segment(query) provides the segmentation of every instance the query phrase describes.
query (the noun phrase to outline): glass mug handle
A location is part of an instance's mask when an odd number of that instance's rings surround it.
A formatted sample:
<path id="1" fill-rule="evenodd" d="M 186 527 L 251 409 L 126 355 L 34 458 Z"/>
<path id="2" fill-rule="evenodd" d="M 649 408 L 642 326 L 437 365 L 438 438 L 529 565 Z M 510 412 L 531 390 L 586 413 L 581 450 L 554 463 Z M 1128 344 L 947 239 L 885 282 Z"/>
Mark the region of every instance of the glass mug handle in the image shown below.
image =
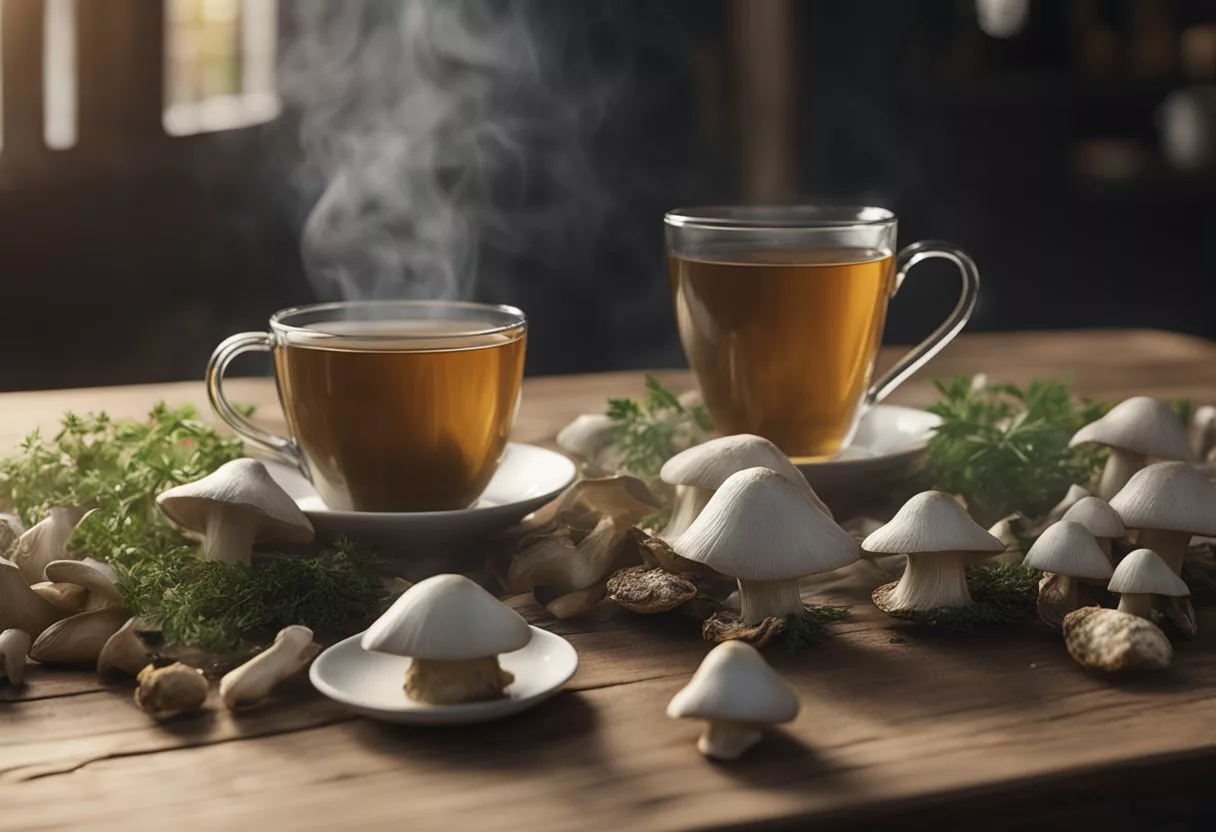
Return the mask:
<path id="1" fill-rule="evenodd" d="M 974 312 L 979 296 L 979 273 L 972 259 L 958 247 L 941 241 L 923 241 L 909 245 L 899 252 L 896 261 L 894 283 L 890 293 L 892 297 L 897 293 L 910 269 L 921 261 L 936 258 L 948 260 L 958 267 L 962 280 L 962 290 L 957 304 L 947 319 L 923 341 L 909 352 L 872 385 L 866 394 L 865 403 L 867 407 L 879 403 L 952 341 L 964 327 Z"/>
<path id="2" fill-rule="evenodd" d="M 257 351 L 271 352 L 273 348 L 273 337 L 266 332 L 245 332 L 231 336 L 219 344 L 210 358 L 206 371 L 206 385 L 210 404 L 217 415 L 243 440 L 268 452 L 276 458 L 298 469 L 307 476 L 307 470 L 297 444 L 292 439 L 275 434 L 253 423 L 235 409 L 228 401 L 223 390 L 224 374 L 230 362 L 242 353 Z"/>

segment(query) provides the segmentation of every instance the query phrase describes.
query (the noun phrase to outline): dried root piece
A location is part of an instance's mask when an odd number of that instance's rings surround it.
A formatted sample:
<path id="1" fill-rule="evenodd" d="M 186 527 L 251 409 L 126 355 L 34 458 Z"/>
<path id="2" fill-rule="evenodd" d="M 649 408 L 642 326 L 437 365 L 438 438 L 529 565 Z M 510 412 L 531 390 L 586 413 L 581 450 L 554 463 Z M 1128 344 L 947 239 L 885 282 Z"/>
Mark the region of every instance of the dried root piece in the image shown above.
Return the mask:
<path id="1" fill-rule="evenodd" d="M 1088 668 L 1105 672 L 1126 671 L 1157 671 L 1167 669 L 1172 660 L 1173 650 L 1168 639 L 1160 629 L 1145 619 L 1126 613 L 1098 607 L 1085 607 L 1068 614 L 1063 621 L 1062 628 L 1068 652 L 1079 663 Z"/>
<path id="2" fill-rule="evenodd" d="M 175 663 L 162 668 L 148 665 L 137 676 L 138 686 L 134 695 L 135 704 L 156 719 L 166 719 L 185 713 L 201 710 L 208 696 L 209 685 L 201 670 L 179 663 Z"/>
<path id="3" fill-rule="evenodd" d="M 759 649 L 766 646 L 786 628 L 786 620 L 778 618 L 767 618 L 755 625 L 746 625 L 742 623 L 737 613 L 724 610 L 714 614 L 703 623 L 702 636 L 705 640 L 720 643 L 733 640 L 743 641 Z"/>
<path id="4" fill-rule="evenodd" d="M 505 697 L 505 688 L 514 681 L 514 675 L 500 667 L 497 655 L 469 660 L 431 660 L 413 659 L 406 673 L 404 688 L 407 695 L 414 701 L 436 705 L 445 705 L 496 699 Z"/>
<path id="5" fill-rule="evenodd" d="M 626 568 L 615 573 L 607 581 L 607 596 L 617 604 L 635 613 L 650 614 L 669 611 L 693 599 L 697 594 L 697 586 L 685 577 L 673 574 L 661 568 L 653 568 L 643 565 Z"/>

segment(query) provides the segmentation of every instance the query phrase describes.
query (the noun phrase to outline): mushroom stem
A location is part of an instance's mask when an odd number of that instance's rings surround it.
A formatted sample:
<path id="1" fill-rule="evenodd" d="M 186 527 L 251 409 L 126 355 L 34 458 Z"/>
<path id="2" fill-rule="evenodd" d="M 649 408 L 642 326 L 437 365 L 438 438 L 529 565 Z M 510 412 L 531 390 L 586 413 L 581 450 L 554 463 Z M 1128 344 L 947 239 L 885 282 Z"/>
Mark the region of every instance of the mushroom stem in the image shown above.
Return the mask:
<path id="1" fill-rule="evenodd" d="M 1134 474 L 1146 466 L 1147 460 L 1145 455 L 1115 447 L 1111 447 L 1107 463 L 1104 468 L 1099 482 L 1097 495 L 1102 499 L 1109 502 L 1127 483 Z"/>
<path id="2" fill-rule="evenodd" d="M 801 614 L 805 608 L 800 595 L 798 580 L 764 581 L 752 581 L 738 579 L 741 604 L 741 622 L 746 625 L 759 624 L 769 617 L 782 619 L 787 616 Z"/>
<path id="3" fill-rule="evenodd" d="M 1155 551 L 1176 575 L 1180 575 L 1183 561 L 1192 536 L 1190 532 L 1185 532 L 1151 529 L 1142 529 L 1136 539 L 1136 547 Z"/>
<path id="4" fill-rule="evenodd" d="M 1077 580 L 1069 576 L 1057 573 L 1058 589 L 1061 596 L 1065 611 L 1070 612 L 1079 606 L 1079 586 Z"/>
<path id="5" fill-rule="evenodd" d="M 729 720 L 709 720 L 698 742 L 698 750 L 707 757 L 723 760 L 732 760 L 737 758 L 759 741 L 762 736 L 762 730 L 754 724 Z"/>
<path id="6" fill-rule="evenodd" d="M 966 581 L 965 567 L 967 555 L 963 552 L 932 552 L 908 557 L 904 573 L 897 585 L 888 596 L 887 603 L 892 609 L 907 610 L 927 610 L 970 606 L 972 601 Z"/>
<path id="7" fill-rule="evenodd" d="M 1095 537 L 1096 542 L 1112 566 L 1116 566 L 1113 551 L 1113 543 L 1112 538 L 1102 537 Z"/>
<path id="8" fill-rule="evenodd" d="M 1117 610 L 1152 621 L 1153 595 L 1142 593 L 1127 593 L 1121 595 Z"/>
<path id="9" fill-rule="evenodd" d="M 292 625 L 280 631 L 271 646 L 244 664 L 224 676 L 220 681 L 219 692 L 226 706 L 231 709 L 246 705 L 255 704 L 266 698 L 278 683 L 302 669 L 320 651 L 320 646 L 313 641 L 313 630 L 302 626 Z"/>
<path id="10" fill-rule="evenodd" d="M 17 686 L 23 683 L 28 654 L 31 644 L 31 638 L 29 634 L 22 630 L 11 628 L 0 631 L 0 679 L 7 678 L 12 685 Z"/>
<path id="11" fill-rule="evenodd" d="M 696 519 L 712 497 L 714 492 L 710 489 L 687 485 L 676 485 L 672 513 L 668 523 L 659 536 L 663 540 L 673 540 L 689 528 Z"/>
<path id="12" fill-rule="evenodd" d="M 250 513 L 215 504 L 207 512 L 206 528 L 203 545 L 204 560 L 247 565 L 251 564 L 252 550 L 258 526 L 258 519 Z"/>
<path id="13" fill-rule="evenodd" d="M 406 673 L 404 686 L 406 694 L 415 701 L 435 705 L 453 704 L 502 698 L 505 694 L 505 688 L 514 681 L 514 675 L 501 669 L 496 655 L 468 660 L 439 660 L 413 659 Z"/>

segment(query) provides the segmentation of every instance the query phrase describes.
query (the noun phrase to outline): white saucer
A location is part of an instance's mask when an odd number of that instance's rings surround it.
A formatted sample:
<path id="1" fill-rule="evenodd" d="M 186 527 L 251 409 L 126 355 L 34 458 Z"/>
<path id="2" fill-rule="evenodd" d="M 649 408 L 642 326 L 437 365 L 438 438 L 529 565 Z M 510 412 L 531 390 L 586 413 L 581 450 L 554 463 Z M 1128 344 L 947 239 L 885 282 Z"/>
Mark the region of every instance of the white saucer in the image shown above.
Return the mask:
<path id="1" fill-rule="evenodd" d="M 914 463 L 924 451 L 933 429 L 941 423 L 940 417 L 925 410 L 901 406 L 880 404 L 875 406 L 863 415 L 851 442 L 832 458 L 813 462 L 798 462 L 798 467 L 818 494 L 829 503 L 880 495 L 910 474 Z"/>
<path id="2" fill-rule="evenodd" d="M 578 666 L 577 652 L 565 638 L 533 626 L 531 642 L 521 650 L 499 656 L 500 665 L 516 677 L 506 690 L 507 696 L 500 699 L 453 705 L 430 705 L 417 703 L 407 697 L 403 689 L 404 676 L 411 659 L 363 650 L 360 643 L 362 633 L 343 640 L 324 651 L 312 664 L 309 674 L 311 682 L 319 692 L 369 718 L 404 724 L 431 725 L 451 725 L 490 721 L 521 712 L 556 694 L 564 683 L 572 677 Z"/>
<path id="3" fill-rule="evenodd" d="M 474 506 L 463 510 L 404 513 L 339 511 L 325 505 L 310 482 L 296 469 L 284 463 L 269 461 L 265 463 L 273 478 L 296 502 L 322 538 L 344 534 L 360 542 L 409 549 L 431 549 L 452 547 L 494 534 L 515 524 L 529 514 L 552 500 L 574 481 L 577 472 L 574 463 L 562 454 L 536 446 L 518 443 L 508 443 L 501 462 L 489 484 Z"/>

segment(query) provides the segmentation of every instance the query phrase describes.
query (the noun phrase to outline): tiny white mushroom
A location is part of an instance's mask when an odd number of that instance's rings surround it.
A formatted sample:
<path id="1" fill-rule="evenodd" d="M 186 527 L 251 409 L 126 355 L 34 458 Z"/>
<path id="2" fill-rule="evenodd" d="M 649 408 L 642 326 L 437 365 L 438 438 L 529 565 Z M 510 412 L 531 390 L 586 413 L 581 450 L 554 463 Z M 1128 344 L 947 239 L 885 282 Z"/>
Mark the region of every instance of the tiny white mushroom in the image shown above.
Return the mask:
<path id="1" fill-rule="evenodd" d="M 313 641 L 313 631 L 306 627 L 294 625 L 280 630 L 271 646 L 239 667 L 222 676 L 219 686 L 219 692 L 226 706 L 232 709 L 257 703 L 266 698 L 277 684 L 302 669 L 320 650 L 320 645 Z"/>
<path id="2" fill-rule="evenodd" d="M 131 676 L 136 676 L 150 661 L 152 657 L 151 652 L 137 632 L 146 623 L 137 618 L 131 618 L 105 642 L 97 660 L 97 674 L 104 675 L 115 671 Z"/>
<path id="3" fill-rule="evenodd" d="M 67 544 L 73 532 L 85 513 L 82 509 L 74 507 L 53 507 L 47 517 L 21 535 L 13 546 L 8 558 L 20 569 L 27 584 L 33 584 L 43 580 L 44 567 L 52 561 L 68 558 Z"/>
<path id="4" fill-rule="evenodd" d="M 1190 591 L 1185 582 L 1173 572 L 1158 554 L 1144 547 L 1129 553 L 1116 568 L 1108 586 L 1109 591 L 1120 595 L 1118 610 L 1152 621 L 1153 596 L 1174 597 L 1189 596 Z"/>
<path id="5" fill-rule="evenodd" d="M 1080 606 L 1077 579 L 1096 581 L 1109 579 L 1112 574 L 1111 564 L 1090 531 L 1078 521 L 1064 519 L 1047 528 L 1031 546 L 1023 562 L 1024 566 L 1056 575 L 1049 597 L 1041 584 L 1038 607 L 1040 616 L 1054 626 L 1058 625 L 1064 616 Z"/>
<path id="6" fill-rule="evenodd" d="M 35 638 L 53 623 L 65 617 L 68 613 L 34 591 L 26 581 L 17 567 L 8 561 L 0 559 L 0 629 L 15 628 L 23 630 Z"/>
<path id="7" fill-rule="evenodd" d="M 31 647 L 30 658 L 45 664 L 96 664 L 106 643 L 122 626 L 129 616 L 120 606 L 109 606 L 80 613 L 53 623 L 36 637 Z"/>
<path id="8" fill-rule="evenodd" d="M 0 679 L 7 679 L 12 685 L 17 686 L 23 683 L 27 659 L 31 644 L 31 636 L 21 629 L 9 628 L 0 633 Z"/>
<path id="9" fill-rule="evenodd" d="M 707 757 L 722 760 L 736 759 L 759 741 L 766 726 L 790 722 L 796 718 L 801 706 L 796 691 L 785 679 L 775 672 L 754 647 L 735 639 L 720 644 L 708 653 L 687 685 L 670 700 L 666 713 L 672 719 L 701 719 L 708 721 L 697 748 Z"/>
<path id="10" fill-rule="evenodd" d="M 1062 519 L 1077 522 L 1090 531 L 1110 563 L 1114 566 L 1114 561 L 1112 544 L 1114 539 L 1123 537 L 1127 532 L 1117 512 L 1106 502 L 1095 496 L 1087 496 L 1078 501 L 1065 512 Z"/>
<path id="11" fill-rule="evenodd" d="M 260 542 L 304 543 L 313 539 L 313 526 L 294 501 L 273 479 L 262 463 L 253 459 L 243 458 L 228 462 L 203 479 L 167 490 L 158 496 L 157 504 L 167 517 L 181 527 L 204 533 L 203 556 L 205 560 L 248 565 L 251 561 L 253 545 Z"/>
<path id="12" fill-rule="evenodd" d="M 1110 503 L 1127 529 L 1139 530 L 1136 540 L 1136 546 L 1156 551 L 1177 576 L 1180 572 L 1191 537 L 1216 535 L 1216 485 L 1193 466 L 1179 462 L 1164 462 L 1148 466 L 1135 474 Z"/>
<path id="13" fill-rule="evenodd" d="M 784 476 L 768 468 L 756 467 L 734 473 L 718 488 L 692 525 L 670 544 L 676 553 L 694 562 L 705 564 L 723 575 L 737 579 L 742 603 L 741 622 L 746 625 L 759 624 L 766 618 L 801 614 L 804 609 L 799 590 L 799 577 L 835 570 L 859 560 L 858 542 Z"/>
<path id="14" fill-rule="evenodd" d="M 405 694 L 417 702 L 441 705 L 501 698 L 514 677 L 499 665 L 498 656 L 524 648 L 531 641 L 531 630 L 522 617 L 468 578 L 457 574 L 440 574 L 414 584 L 367 630 L 360 641 L 364 650 L 411 657 L 404 681 Z"/>
<path id="15" fill-rule="evenodd" d="M 950 494 L 929 490 L 916 495 L 906 502 L 887 524 L 866 538 L 861 547 L 868 552 L 907 555 L 907 564 L 898 584 L 887 594 L 884 604 L 890 609 L 898 611 L 926 611 L 969 606 L 972 602 L 966 579 L 965 567 L 971 554 L 979 552 L 993 553 L 1005 551 L 1005 544 L 977 524 Z"/>
<path id="16" fill-rule="evenodd" d="M 1148 459 L 1192 461 L 1193 455 L 1185 427 L 1169 405 L 1150 397 L 1136 396 L 1119 403 L 1104 416 L 1080 429 L 1071 439 L 1070 447 L 1089 443 L 1106 445 L 1111 451 L 1098 486 L 1097 496 L 1109 501 L 1129 481 L 1133 474 L 1146 466 Z"/>
<path id="17" fill-rule="evenodd" d="M 1216 407 L 1205 405 L 1195 409 L 1190 421 L 1190 434 L 1193 450 L 1197 459 L 1204 461 L 1216 446 Z"/>
<path id="18" fill-rule="evenodd" d="M 1062 499 L 1048 511 L 1046 518 L 1047 523 L 1053 523 L 1061 519 L 1072 506 L 1081 500 L 1091 495 L 1088 489 L 1076 484 L 1072 484 Z"/>
<path id="19" fill-rule="evenodd" d="M 714 493 L 732 475 L 746 469 L 758 467 L 771 469 L 787 479 L 805 497 L 831 518 L 832 512 L 813 490 L 800 470 L 770 441 L 751 434 L 738 434 L 713 439 L 674 455 L 661 468 L 660 477 L 665 483 L 675 486 L 675 500 L 670 521 L 660 537 L 670 541 L 684 532 L 700 514 Z"/>

